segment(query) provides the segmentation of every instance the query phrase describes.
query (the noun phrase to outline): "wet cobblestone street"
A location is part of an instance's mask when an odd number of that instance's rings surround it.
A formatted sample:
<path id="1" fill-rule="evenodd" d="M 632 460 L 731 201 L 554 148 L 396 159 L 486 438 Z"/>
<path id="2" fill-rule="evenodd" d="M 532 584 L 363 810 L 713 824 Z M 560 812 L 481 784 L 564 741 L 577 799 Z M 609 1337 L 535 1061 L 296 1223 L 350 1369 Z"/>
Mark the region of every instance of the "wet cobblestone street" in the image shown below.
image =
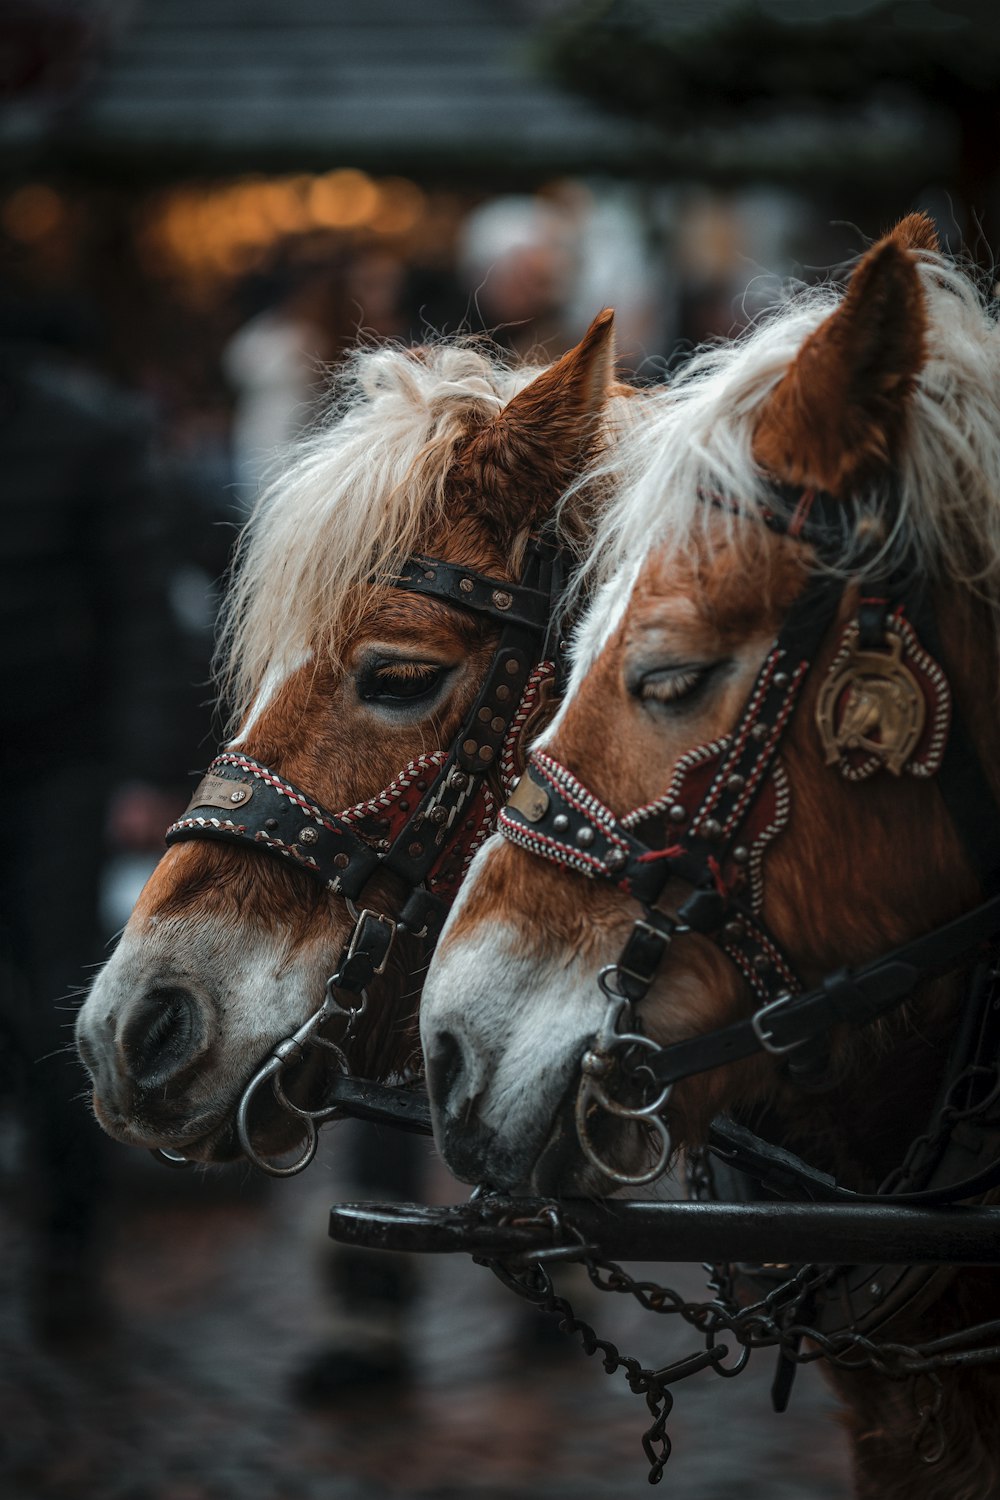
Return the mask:
<path id="1" fill-rule="evenodd" d="M 628 1500 L 650 1493 L 639 1439 L 646 1424 L 646 1405 L 566 1338 L 537 1342 L 538 1313 L 519 1306 L 486 1271 L 462 1257 L 425 1258 L 412 1320 L 413 1364 L 408 1378 L 391 1387 L 342 1397 L 320 1410 L 304 1410 L 291 1396 L 292 1376 L 323 1336 L 326 1317 L 317 1274 L 330 1202 L 350 1195 L 336 1180 L 337 1131 L 332 1131 L 317 1166 L 296 1182 L 258 1186 L 236 1169 L 221 1175 L 170 1174 L 136 1159 L 122 1165 L 112 1232 L 105 1254 L 109 1310 L 106 1331 L 70 1350 L 45 1349 L 31 1333 L 23 1295 L 31 1253 L 16 1206 L 1 1230 L 0 1494 L 7 1500 L 446 1500 L 466 1496 Z M 849 1491 L 845 1450 L 822 1380 L 813 1368 L 801 1372 L 787 1416 L 772 1416 L 767 1395 L 772 1373 L 769 1357 L 729 1383 L 704 1373 L 679 1385 L 669 1429 L 675 1448 L 659 1493 L 691 1500 L 844 1500 Z M 641 1359 L 660 1363 L 696 1347 L 692 1336 L 614 1298 L 580 1297 L 582 1313 Z M 673 1267 L 672 1282 L 699 1296 L 705 1280 L 697 1267 Z M 434 1180 L 440 1199 L 460 1197 L 449 1182 Z"/>

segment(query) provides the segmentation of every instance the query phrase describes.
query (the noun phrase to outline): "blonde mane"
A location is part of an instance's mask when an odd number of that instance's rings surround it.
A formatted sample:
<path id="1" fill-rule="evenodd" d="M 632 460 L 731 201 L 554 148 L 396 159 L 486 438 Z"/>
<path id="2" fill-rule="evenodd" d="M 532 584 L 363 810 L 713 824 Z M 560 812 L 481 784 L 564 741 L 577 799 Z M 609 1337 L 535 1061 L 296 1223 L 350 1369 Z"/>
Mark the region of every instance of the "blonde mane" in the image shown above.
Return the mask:
<path id="1" fill-rule="evenodd" d="M 841 288 L 802 289 L 737 341 L 700 351 L 673 383 L 648 402 L 636 436 L 612 450 L 600 467 L 600 477 L 615 497 L 599 518 L 593 547 L 581 581 L 591 586 L 606 581 L 582 627 L 577 645 L 578 666 L 583 670 L 621 613 L 621 592 L 653 547 L 687 555 L 726 514 L 731 536 L 740 537 L 741 519 L 704 503 L 699 494 L 708 489 L 731 497 L 745 516 L 768 500 L 767 488 L 753 461 L 752 440 L 761 406 L 807 338 L 843 299 Z M 918 255 L 928 317 L 927 358 L 914 392 L 895 480 L 896 518 L 873 565 L 880 569 L 909 561 L 929 577 L 947 578 L 977 591 L 1000 611 L 1000 334 L 987 302 L 968 275 L 947 258 L 925 252 Z M 846 537 L 843 553 L 830 564 L 838 570 L 856 570 L 859 562 L 854 538 Z"/>
<path id="2" fill-rule="evenodd" d="M 239 720 L 270 683 L 281 681 L 318 647 L 334 650 L 355 617 L 369 579 L 387 578 L 434 524 L 444 519 L 445 478 L 472 423 L 490 420 L 539 370 L 529 367 L 508 368 L 499 352 L 468 341 L 443 343 L 415 352 L 398 347 L 356 350 L 339 376 L 339 395 L 326 423 L 302 443 L 286 469 L 263 494 L 239 540 L 231 583 L 222 611 L 217 663 L 221 688 Z"/>

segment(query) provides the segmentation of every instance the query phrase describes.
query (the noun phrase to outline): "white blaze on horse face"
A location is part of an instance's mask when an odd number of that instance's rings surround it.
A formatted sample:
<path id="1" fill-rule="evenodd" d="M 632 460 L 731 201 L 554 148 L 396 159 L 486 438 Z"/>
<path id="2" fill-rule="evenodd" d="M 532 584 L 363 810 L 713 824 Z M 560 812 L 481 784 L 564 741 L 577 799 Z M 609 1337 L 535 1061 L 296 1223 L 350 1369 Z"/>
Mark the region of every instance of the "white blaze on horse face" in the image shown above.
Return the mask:
<path id="1" fill-rule="evenodd" d="M 579 1061 L 602 1019 L 606 1005 L 590 965 L 569 956 L 547 964 L 525 956 L 518 932 L 505 924 L 480 923 L 471 934 L 448 941 L 447 934 L 461 910 L 475 898 L 477 882 L 489 879 L 490 859 L 502 846 L 495 835 L 476 856 L 441 940 L 424 986 L 420 1015 L 421 1038 L 427 1065 L 436 1141 L 451 1170 L 462 1179 L 511 1189 L 526 1184 L 552 1133 L 552 1127 L 579 1071 Z"/>
<path id="2" fill-rule="evenodd" d="M 299 669 L 308 664 L 314 657 L 313 651 L 307 650 L 295 656 L 290 661 L 270 666 L 256 697 L 238 734 L 228 743 L 227 748 L 238 748 L 253 731 L 263 714 L 271 705 L 281 689 Z"/>

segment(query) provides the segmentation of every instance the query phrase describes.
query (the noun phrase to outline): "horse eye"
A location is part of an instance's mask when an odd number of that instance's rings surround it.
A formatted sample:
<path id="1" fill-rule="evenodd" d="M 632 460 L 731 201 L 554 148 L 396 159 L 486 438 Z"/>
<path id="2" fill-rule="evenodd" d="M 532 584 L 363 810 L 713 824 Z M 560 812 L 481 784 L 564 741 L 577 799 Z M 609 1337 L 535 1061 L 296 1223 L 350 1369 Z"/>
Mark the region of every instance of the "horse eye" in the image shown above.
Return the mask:
<path id="1" fill-rule="evenodd" d="M 429 696 L 439 687 L 446 669 L 438 664 L 398 661 L 373 666 L 364 670 L 358 680 L 358 694 L 364 701 L 399 702 L 414 702 Z"/>
<path id="2" fill-rule="evenodd" d="M 637 687 L 637 695 L 641 700 L 669 704 L 675 703 L 692 697 L 707 680 L 713 669 L 707 666 L 688 665 L 663 669 L 648 674 L 642 678 Z"/>

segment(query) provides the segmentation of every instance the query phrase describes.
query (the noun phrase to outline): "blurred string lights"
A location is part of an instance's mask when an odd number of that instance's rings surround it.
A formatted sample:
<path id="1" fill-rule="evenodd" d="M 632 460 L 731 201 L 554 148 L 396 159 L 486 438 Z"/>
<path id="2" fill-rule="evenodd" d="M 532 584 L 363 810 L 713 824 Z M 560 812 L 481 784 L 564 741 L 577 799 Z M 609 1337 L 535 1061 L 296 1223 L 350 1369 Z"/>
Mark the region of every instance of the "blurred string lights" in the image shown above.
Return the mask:
<path id="1" fill-rule="evenodd" d="M 292 241 L 304 246 L 330 236 L 391 242 L 446 238 L 455 210 L 446 195 L 429 195 L 413 181 L 396 177 L 376 178 L 350 167 L 319 174 L 300 173 L 275 177 L 247 176 L 224 182 L 179 184 L 145 197 L 136 206 L 133 221 L 136 250 L 146 274 L 206 284 L 236 278 L 266 266 L 276 248 Z M 0 223 L 7 236 L 27 247 L 39 247 L 65 229 L 70 212 L 69 201 L 57 188 L 39 182 L 17 186 L 0 204 Z"/>
<path id="2" fill-rule="evenodd" d="M 409 236 L 426 216 L 428 205 L 424 191 L 414 183 L 401 178 L 374 179 L 361 171 L 346 168 L 319 175 L 301 174 L 272 178 L 245 178 L 226 184 L 182 186 L 166 191 L 147 204 L 139 216 L 137 246 L 146 269 L 153 274 L 175 274 L 211 279 L 241 276 L 262 266 L 280 242 L 325 232 L 393 239 Z"/>

